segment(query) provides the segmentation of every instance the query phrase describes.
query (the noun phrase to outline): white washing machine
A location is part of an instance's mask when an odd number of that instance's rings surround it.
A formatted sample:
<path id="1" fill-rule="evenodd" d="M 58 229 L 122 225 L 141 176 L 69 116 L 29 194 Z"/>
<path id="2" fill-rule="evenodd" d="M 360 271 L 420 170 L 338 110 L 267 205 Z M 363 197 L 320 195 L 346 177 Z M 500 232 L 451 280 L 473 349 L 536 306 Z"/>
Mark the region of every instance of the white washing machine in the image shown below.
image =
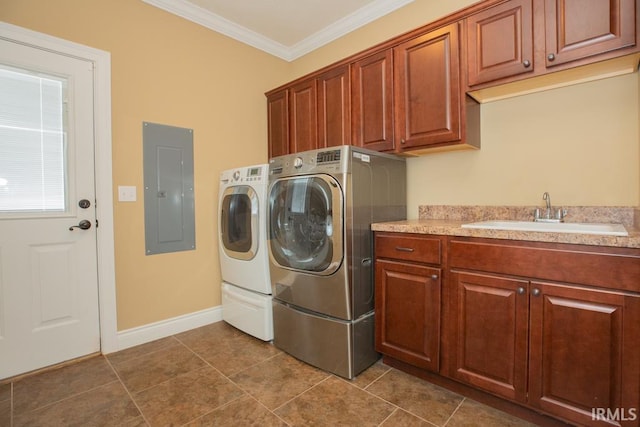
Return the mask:
<path id="1" fill-rule="evenodd" d="M 265 164 L 232 169 L 222 172 L 220 177 L 219 198 L 219 233 L 220 263 L 222 279 L 222 300 L 223 320 L 241 330 L 264 341 L 269 341 L 273 339 L 272 293 L 270 280 L 267 241 L 267 195 L 269 166 Z"/>

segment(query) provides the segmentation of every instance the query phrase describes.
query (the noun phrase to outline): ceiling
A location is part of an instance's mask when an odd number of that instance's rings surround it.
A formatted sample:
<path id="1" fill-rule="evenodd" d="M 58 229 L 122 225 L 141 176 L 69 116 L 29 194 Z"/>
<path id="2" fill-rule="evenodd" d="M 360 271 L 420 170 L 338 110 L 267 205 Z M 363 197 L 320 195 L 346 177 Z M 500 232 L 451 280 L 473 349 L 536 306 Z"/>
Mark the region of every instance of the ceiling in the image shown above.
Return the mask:
<path id="1" fill-rule="evenodd" d="M 184 18 L 288 61 L 291 61 L 316 49 L 415 0 L 141 0 L 147 3 Z"/>

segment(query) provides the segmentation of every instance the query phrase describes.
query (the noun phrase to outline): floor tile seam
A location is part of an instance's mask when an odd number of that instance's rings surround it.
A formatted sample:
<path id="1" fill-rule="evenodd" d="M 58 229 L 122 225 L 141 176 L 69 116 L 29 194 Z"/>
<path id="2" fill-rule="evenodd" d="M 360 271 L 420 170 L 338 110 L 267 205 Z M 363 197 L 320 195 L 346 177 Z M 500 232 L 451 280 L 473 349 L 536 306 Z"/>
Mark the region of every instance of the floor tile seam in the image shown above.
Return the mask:
<path id="1" fill-rule="evenodd" d="M 134 398 L 131 392 L 124 382 L 115 368 L 109 360 L 106 361 L 114 372 L 118 380 L 122 386 L 132 402 L 137 409 L 140 415 L 148 426 L 151 426 L 151 424 L 146 417 L 144 413 L 140 407 L 138 403 Z"/>
<path id="2" fill-rule="evenodd" d="M 395 369 L 391 368 L 379 376 L 376 380 L 372 381 L 367 387 L 362 389 L 362 390 L 375 397 L 403 411 L 408 413 L 413 416 L 414 416 L 427 423 L 436 427 L 444 427 L 444 424 L 440 426 L 426 419 L 421 416 L 414 413 L 410 410 L 399 405 L 389 401 L 380 396 L 379 396 L 372 392 L 367 389 L 383 377 Z M 455 409 L 452 414 L 456 412 L 457 408 Z"/>
<path id="3" fill-rule="evenodd" d="M 445 422 L 442 427 L 443 427 L 447 426 L 449 422 L 450 422 L 461 407 L 463 404 L 467 399 L 467 398 L 463 396 L 462 400 L 460 402 L 452 413 L 449 417 Z"/>
<path id="4" fill-rule="evenodd" d="M 18 414 L 15 413 L 13 402 L 12 398 L 12 413 L 15 415 L 22 415 L 46 409 L 71 399 L 96 390 L 105 386 L 110 385 L 119 381 L 117 378 L 107 382 L 83 391 L 72 394 L 60 399 L 50 402 L 42 406 L 22 412 Z"/>
<path id="5" fill-rule="evenodd" d="M 384 372 L 375 379 L 370 382 L 366 387 L 363 387 L 363 390 L 366 390 L 373 385 L 378 382 L 385 376 L 390 373 L 393 369 L 394 368 L 389 368 L 388 370 Z"/>
<path id="6" fill-rule="evenodd" d="M 165 338 L 174 338 L 177 344 L 169 344 L 163 348 L 148 352 L 142 355 L 136 356 L 131 357 L 117 363 L 110 360 L 111 363 L 114 367 L 121 364 L 130 362 L 130 361 L 138 359 L 145 357 L 148 357 L 153 354 L 165 350 L 170 347 L 176 346 L 180 344 L 186 347 L 182 342 L 173 336 Z M 109 359 L 109 355 L 102 355 L 106 358 Z M 119 352 L 111 353 L 109 354 L 112 355 L 116 354 Z M 152 342 L 158 340 L 153 340 L 148 343 Z M 146 343 L 139 345 L 145 345 Z M 159 339 L 164 339 L 163 337 Z M 126 351 L 126 349 L 121 351 Z"/>
<path id="7" fill-rule="evenodd" d="M 284 354 L 286 354 L 284 352 L 280 351 L 279 352 L 264 359 L 250 365 L 246 366 L 239 370 L 235 371 L 227 376 L 232 381 L 230 377 L 231 377 L 246 371 L 259 365 L 267 362 L 275 358 Z"/>
<path id="8" fill-rule="evenodd" d="M 213 369 L 220 375 L 228 380 L 237 386 L 237 384 L 231 380 L 229 376 L 224 373 L 219 369 L 208 361 L 202 356 L 197 352 L 187 345 L 183 343 L 180 339 L 176 337 L 177 340 L 183 345 L 193 354 L 199 359 L 207 366 Z M 194 369 L 192 372 L 196 370 L 204 368 L 205 367 L 201 367 L 201 368 Z"/>
<path id="9" fill-rule="evenodd" d="M 164 384 L 189 374 L 202 370 L 209 368 L 212 368 L 218 373 L 224 377 L 222 373 L 210 365 L 206 364 L 205 366 L 201 366 L 197 368 L 175 375 L 160 382 L 152 385 L 143 389 L 132 391 L 131 392 L 132 395 L 137 395 Z M 121 381 L 123 384 L 124 386 L 124 381 Z"/>
<path id="10" fill-rule="evenodd" d="M 396 407 L 387 417 L 378 424 L 379 427 L 384 425 L 385 422 L 391 418 L 394 414 L 400 410 L 402 410 L 398 407 Z"/>
<path id="11" fill-rule="evenodd" d="M 303 391 L 297 394 L 293 397 L 273 409 L 272 412 L 276 413 L 275 412 L 291 402 L 306 393 L 312 390 L 317 387 L 324 382 L 328 381 L 329 379 L 333 377 L 333 375 L 332 374 L 328 374 L 325 378 L 319 381 Z"/>
<path id="12" fill-rule="evenodd" d="M 410 413 L 410 412 L 400 406 L 381 397 L 364 388 L 359 387 L 356 385 L 351 383 L 347 380 L 343 378 L 336 376 L 335 377 L 351 386 L 355 387 L 355 388 L 364 392 L 371 396 L 376 398 L 381 401 L 387 403 L 391 405 L 395 408 L 393 412 L 391 413 L 395 412 L 395 409 L 401 409 L 405 411 Z M 416 414 L 411 414 L 414 415 Z"/>
<path id="13" fill-rule="evenodd" d="M 288 426 L 292 425 L 290 424 L 280 416 L 279 415 L 275 413 L 275 411 L 270 409 L 259 400 L 253 396 L 251 394 L 247 393 L 251 399 L 255 400 L 257 403 L 268 411 L 275 416 L 285 424 Z"/>
<path id="14" fill-rule="evenodd" d="M 209 411 L 190 420 L 180 425 L 182 427 L 186 426 L 206 416 L 219 409 L 221 409 L 244 397 L 244 395 L 241 395 L 229 401 L 214 408 Z"/>

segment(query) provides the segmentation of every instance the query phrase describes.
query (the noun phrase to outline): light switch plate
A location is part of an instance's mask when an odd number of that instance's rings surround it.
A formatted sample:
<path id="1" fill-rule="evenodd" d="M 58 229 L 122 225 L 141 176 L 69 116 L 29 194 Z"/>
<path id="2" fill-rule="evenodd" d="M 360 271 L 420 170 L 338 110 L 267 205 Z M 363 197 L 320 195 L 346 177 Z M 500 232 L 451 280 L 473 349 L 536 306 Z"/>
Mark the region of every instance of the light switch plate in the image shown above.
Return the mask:
<path id="1" fill-rule="evenodd" d="M 118 186 L 118 200 L 121 202 L 136 202 L 137 198 L 136 186 Z"/>

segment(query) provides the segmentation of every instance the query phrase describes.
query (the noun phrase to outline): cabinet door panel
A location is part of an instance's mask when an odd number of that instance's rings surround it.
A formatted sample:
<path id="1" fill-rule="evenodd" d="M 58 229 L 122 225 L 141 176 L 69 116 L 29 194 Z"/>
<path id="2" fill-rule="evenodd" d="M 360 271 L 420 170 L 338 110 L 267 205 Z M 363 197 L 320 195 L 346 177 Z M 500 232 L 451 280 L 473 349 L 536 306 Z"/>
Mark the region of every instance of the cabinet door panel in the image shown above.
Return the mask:
<path id="1" fill-rule="evenodd" d="M 402 149 L 428 146 L 457 141 L 461 139 L 460 124 L 460 78 L 458 24 L 453 24 L 404 43 L 394 48 L 394 70 L 396 118 L 396 127 L 395 138 L 400 140 Z"/>
<path id="2" fill-rule="evenodd" d="M 453 377 L 496 394 L 513 400 L 526 401 L 528 309 L 527 281 L 495 276 L 458 272 L 452 272 L 453 300 L 457 311 L 455 349 L 452 355 L 455 359 Z"/>
<path id="3" fill-rule="evenodd" d="M 623 388 L 633 391 L 626 398 L 638 404 L 638 347 L 636 343 L 628 342 L 632 332 L 638 333 L 637 297 L 630 297 L 620 293 L 566 287 L 558 285 L 533 282 L 531 286 L 534 292 L 531 297 L 530 362 L 530 404 L 579 423 L 591 424 L 592 408 L 623 408 L 629 401 L 623 402 Z M 624 376 L 623 369 L 630 369 Z"/>
<path id="4" fill-rule="evenodd" d="M 545 0 L 546 41 L 546 66 L 550 67 L 583 58 L 633 45 L 635 44 L 635 9 L 634 0 Z"/>
<path id="5" fill-rule="evenodd" d="M 351 134 L 350 83 L 349 66 L 343 66 L 332 70 L 318 77 L 317 81 L 318 93 L 318 129 L 319 147 L 328 147 L 344 145 L 349 145 Z"/>
<path id="6" fill-rule="evenodd" d="M 470 86 L 498 79 L 533 71 L 533 33 L 532 24 L 533 20 L 531 0 L 513 0 L 467 18 L 466 22 L 468 46 L 468 78 Z"/>
<path id="7" fill-rule="evenodd" d="M 376 259 L 376 292 L 375 296 L 376 312 L 376 350 L 399 360 L 436 372 L 439 368 L 440 314 L 440 269 Z"/>
<path id="8" fill-rule="evenodd" d="M 288 98 L 288 91 L 286 89 L 271 95 L 267 98 L 268 114 L 268 152 L 269 158 L 277 157 L 282 155 L 289 154 L 289 121 Z"/>
<path id="9" fill-rule="evenodd" d="M 393 109 L 392 50 L 388 49 L 356 62 L 352 66 L 352 90 L 353 144 L 362 147 L 378 151 L 390 151 L 394 149 L 393 132 Z"/>
<path id="10" fill-rule="evenodd" d="M 314 79 L 297 84 L 290 89 L 290 106 L 291 120 L 290 127 L 291 131 L 290 138 L 291 152 L 295 153 L 314 149 L 318 148 L 317 143 L 317 92 L 315 79 Z"/>

